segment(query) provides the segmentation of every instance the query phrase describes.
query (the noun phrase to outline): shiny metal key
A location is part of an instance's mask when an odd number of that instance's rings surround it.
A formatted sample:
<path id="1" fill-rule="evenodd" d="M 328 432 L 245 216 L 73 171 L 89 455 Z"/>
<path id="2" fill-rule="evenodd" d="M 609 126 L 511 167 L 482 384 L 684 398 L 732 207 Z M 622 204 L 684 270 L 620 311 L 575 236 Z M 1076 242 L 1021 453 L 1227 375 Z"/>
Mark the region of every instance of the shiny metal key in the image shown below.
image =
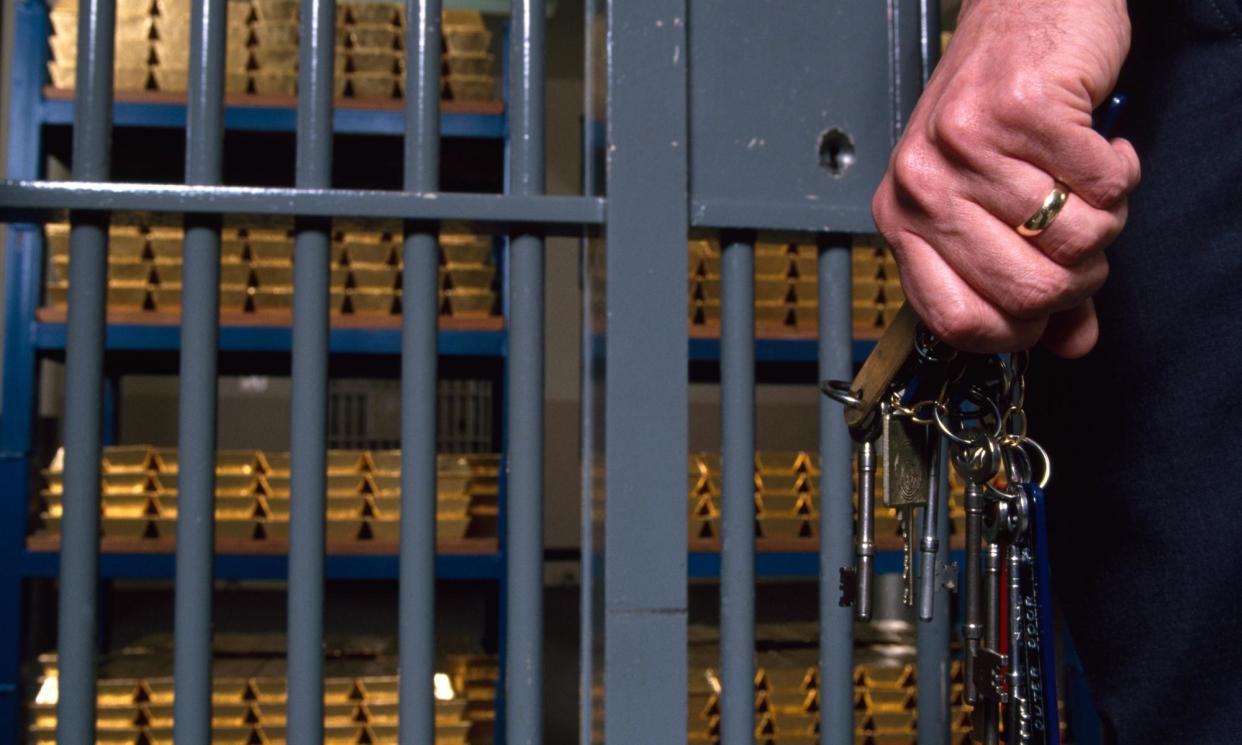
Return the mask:
<path id="1" fill-rule="evenodd" d="M 982 591 L 982 525 L 984 494 L 984 485 L 997 475 L 1001 459 L 1000 448 L 996 439 L 979 429 L 972 429 L 962 435 L 968 444 L 954 443 L 949 452 L 953 467 L 965 483 L 964 506 L 966 514 L 965 535 L 965 619 L 963 624 L 965 681 L 964 694 L 966 703 L 974 705 L 978 699 L 974 671 L 975 662 L 983 638 L 984 618 Z"/>
<path id="2" fill-rule="evenodd" d="M 903 539 L 903 601 L 909 608 L 914 603 L 914 588 L 913 555 L 916 530 L 915 509 L 927 505 L 930 473 L 926 427 L 912 423 L 909 418 L 895 414 L 887 402 L 880 404 L 880 463 L 883 474 L 881 494 L 884 506 L 898 510 L 900 527 Z"/>

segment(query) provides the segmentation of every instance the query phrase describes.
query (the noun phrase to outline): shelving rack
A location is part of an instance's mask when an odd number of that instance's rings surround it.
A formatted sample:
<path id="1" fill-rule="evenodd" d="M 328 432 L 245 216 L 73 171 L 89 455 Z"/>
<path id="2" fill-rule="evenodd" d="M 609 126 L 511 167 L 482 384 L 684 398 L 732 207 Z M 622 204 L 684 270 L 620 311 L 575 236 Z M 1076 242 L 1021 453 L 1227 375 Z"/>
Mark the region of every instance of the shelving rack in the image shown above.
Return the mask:
<path id="1" fill-rule="evenodd" d="M 0 476 L 8 486 L 0 502 L 0 734 L 0 740 L 18 739 L 24 696 L 22 681 L 27 580 L 56 578 L 59 566 L 59 536 L 28 536 L 28 503 L 40 464 L 35 462 L 35 424 L 39 360 L 63 356 L 66 343 L 65 310 L 40 308 L 45 242 L 40 222 L 8 224 L 6 246 L 4 371 L 0 425 Z M 8 179 L 33 180 L 42 176 L 46 128 L 70 126 L 74 120 L 74 92 L 45 87 L 49 11 L 43 0 L 20 0 L 16 3 L 8 148 Z M 178 313 L 113 311 L 107 320 L 106 353 L 114 356 L 106 383 L 105 443 L 115 430 L 118 376 L 150 368 L 153 354 L 166 354 L 172 368 L 181 341 Z M 292 342 L 291 313 L 227 314 L 220 315 L 219 348 L 223 359 L 239 367 L 259 365 L 244 355 L 290 352 Z M 104 538 L 100 547 L 100 579 L 172 579 L 175 575 L 174 541 L 129 541 Z M 468 539 L 438 544 L 435 571 L 438 580 L 486 580 L 500 586 L 505 576 L 506 554 L 503 539 Z M 508 340 L 504 317 L 481 319 L 441 318 L 438 350 L 442 357 L 490 359 L 505 367 Z M 401 344 L 400 317 L 373 318 L 333 317 L 328 346 L 331 356 L 398 356 Z M 284 579 L 288 571 L 287 542 L 255 543 L 218 540 L 213 570 L 217 579 Z M 188 108 L 184 94 L 145 92 L 116 94 L 112 111 L 113 128 L 185 128 Z M 325 579 L 395 579 L 399 574 L 395 544 L 353 544 L 329 545 L 324 569 Z M 225 102 L 225 130 L 288 133 L 296 131 L 296 99 L 230 95 Z M 442 102 L 441 132 L 444 138 L 508 139 L 508 122 L 504 102 Z M 336 101 L 332 127 L 337 134 L 401 136 L 406 128 L 402 102 Z M 504 534 L 504 482 L 501 478 L 500 536 Z M 503 262 L 497 269 L 502 288 L 508 285 Z M 503 631 L 505 605 L 501 602 L 498 623 Z"/>
<path id="2" fill-rule="evenodd" d="M 25 509 L 35 469 L 33 410 L 37 395 L 36 364 L 39 359 L 65 351 L 65 320 L 37 308 L 42 285 L 43 239 L 39 224 L 23 223 L 9 227 L 7 247 L 4 418 L 0 425 L 0 478 L 11 485 L 0 511 L 0 634 L 6 641 L 0 648 L 0 733 L 15 733 L 22 701 L 20 678 L 24 580 L 55 576 L 58 559 L 55 543 L 27 542 Z M 38 179 L 44 129 L 72 122 L 73 103 L 43 88 L 47 18 L 42 0 L 19 0 L 17 7 L 9 149 L 9 179 Z M 108 317 L 106 348 L 109 352 L 172 352 L 179 348 L 178 328 L 174 317 L 112 315 Z M 502 480 L 501 539 L 484 551 L 473 545 L 458 552 L 439 546 L 435 574 L 443 579 L 474 578 L 496 579 L 503 597 L 508 560 Z M 491 218 L 590 224 L 603 223 L 603 200 L 506 197 L 501 209 L 514 210 Z M 113 107 L 113 127 L 185 127 L 186 105 L 163 95 L 120 95 Z M 161 544 L 153 553 L 105 540 L 100 565 L 102 577 L 173 577 L 171 546 Z M 441 323 L 439 354 L 508 360 L 508 330 L 505 325 L 483 328 Z M 236 130 L 293 132 L 297 114 L 288 100 L 227 99 L 225 127 Z M 337 320 L 328 341 L 332 355 L 392 355 L 399 350 L 399 330 L 393 323 L 357 325 Z M 289 352 L 292 334 L 288 323 L 244 324 L 225 316 L 219 333 L 222 353 Z M 266 554 L 218 544 L 215 563 L 217 578 L 281 578 L 286 574 L 287 558 L 276 545 Z M 443 136 L 508 138 L 508 122 L 504 110 L 446 105 L 441 125 Z M 822 558 L 811 547 L 761 544 L 757 552 L 757 575 L 821 577 Z M 387 106 L 337 106 L 332 125 L 337 133 L 396 135 L 405 131 L 401 111 Z M 398 558 L 392 554 L 336 551 L 331 545 L 324 569 L 328 578 L 396 578 Z M 816 339 L 793 337 L 755 339 L 755 359 L 760 362 L 813 364 L 822 359 L 823 347 Z M 783 227 L 763 216 L 764 209 L 709 198 L 706 212 L 695 207 L 697 224 L 719 227 Z M 693 546 L 689 554 L 689 576 L 704 578 L 720 575 L 720 554 L 711 545 Z M 689 361 L 713 365 L 721 361 L 720 339 L 695 335 L 689 341 Z M 456 209 L 468 216 L 489 198 L 482 195 L 446 195 L 429 214 L 447 214 Z M 58 195 L 78 208 L 106 207 L 107 194 L 85 191 Z M 799 229 L 813 232 L 822 228 L 821 215 L 812 209 Z M 851 348 L 854 360 L 864 357 L 873 342 L 858 339 Z M 288 201 L 306 207 L 314 196 L 291 194 Z M 883 571 L 898 555 L 890 550 L 878 562 Z M 332 203 L 301 212 L 327 216 Z M 161 197 L 176 203 L 178 191 L 170 187 Z M 344 196 L 357 211 L 361 195 Z M 211 211 L 212 207 L 187 203 L 185 209 Z M 647 2 L 634 16 L 654 12 Z M 662 622 L 660 614 L 652 612 L 652 625 Z M 634 121 L 623 122 L 633 137 Z M 508 286 L 502 265 L 502 286 Z"/>

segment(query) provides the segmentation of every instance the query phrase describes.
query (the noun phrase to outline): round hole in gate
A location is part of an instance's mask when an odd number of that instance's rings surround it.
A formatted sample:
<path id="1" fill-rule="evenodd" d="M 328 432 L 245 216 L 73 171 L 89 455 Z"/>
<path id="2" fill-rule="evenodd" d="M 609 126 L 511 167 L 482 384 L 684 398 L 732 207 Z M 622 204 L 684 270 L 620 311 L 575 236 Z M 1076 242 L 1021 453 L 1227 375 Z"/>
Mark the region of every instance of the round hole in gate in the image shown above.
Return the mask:
<path id="1" fill-rule="evenodd" d="M 855 155 L 854 144 L 850 136 L 844 131 L 838 128 L 832 128 L 822 132 L 819 138 L 818 152 L 820 166 L 836 177 L 840 177 L 855 162 Z"/>

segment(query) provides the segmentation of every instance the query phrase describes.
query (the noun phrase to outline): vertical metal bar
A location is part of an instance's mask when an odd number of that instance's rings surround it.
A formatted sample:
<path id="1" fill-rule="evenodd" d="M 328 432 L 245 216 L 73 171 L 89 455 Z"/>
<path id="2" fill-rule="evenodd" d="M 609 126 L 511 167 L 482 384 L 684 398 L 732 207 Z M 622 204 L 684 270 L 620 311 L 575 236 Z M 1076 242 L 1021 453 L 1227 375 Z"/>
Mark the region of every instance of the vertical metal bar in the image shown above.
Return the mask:
<path id="1" fill-rule="evenodd" d="M 31 336 L 43 269 L 43 240 L 39 225 L 6 225 L 4 281 L 5 297 L 2 404 L 0 422 L 0 483 L 26 484 L 30 476 L 37 400 L 37 363 Z M 38 0 L 19 0 L 14 7 L 14 40 L 10 68 L 6 170 L 8 178 L 31 179 L 39 176 L 42 128 L 35 116 L 41 97 L 48 19 L 45 5 Z M 26 499 L 10 499 L 0 507 L 0 646 L 0 740 L 19 741 L 22 700 L 21 672 L 25 618 L 23 580 L 20 565 L 26 530 Z"/>
<path id="2" fill-rule="evenodd" d="M 609 0 L 608 5 L 608 209 L 606 270 L 605 453 L 606 462 L 604 735 L 609 745 L 642 745 L 685 742 L 687 722 L 687 511 L 685 505 L 688 421 L 688 264 L 687 45 L 685 0 Z"/>
<path id="3" fill-rule="evenodd" d="M 944 585 L 948 561 L 948 550 L 933 555 L 932 570 L 932 617 L 930 621 L 917 623 L 918 741 L 920 745 L 943 745 L 949 742 L 950 723 L 949 682 L 951 618 L 950 590 Z M 948 490 L 948 440 L 941 436 L 932 470 L 942 497 L 938 501 L 938 518 L 935 522 L 939 544 L 947 547 L 949 543 Z M 928 580 L 924 577 L 923 589 L 928 588 Z M 929 571 L 925 562 L 923 572 Z"/>
<path id="4" fill-rule="evenodd" d="M 187 219 L 183 251 L 184 275 L 180 360 L 178 509 L 175 599 L 174 700 L 174 733 L 178 743 L 189 745 L 211 741 L 212 644 L 215 463 L 217 424 L 217 395 L 218 301 L 220 240 L 218 220 Z M 224 65 L 227 19 L 227 0 L 193 0 L 190 26 L 190 64 L 187 121 L 186 177 L 189 184 L 219 184 L 222 178 Z"/>
<path id="5" fill-rule="evenodd" d="M 853 741 L 852 696 L 845 693 L 852 690 L 853 654 L 853 615 L 850 608 L 839 605 L 838 580 L 841 568 L 852 566 L 853 511 L 852 507 L 851 440 L 838 405 L 821 396 L 819 406 L 821 441 L 820 567 L 820 651 L 822 740 L 826 743 L 848 743 Z M 852 379 L 851 243 L 848 235 L 828 234 L 821 239 L 818 267 L 819 305 L 819 379 Z"/>
<path id="6" fill-rule="evenodd" d="M 595 600 L 596 596 L 594 514 L 596 486 L 595 475 L 596 426 L 595 383 L 596 374 L 594 292 L 589 231 L 584 231 L 579 244 L 579 285 L 581 293 L 580 316 L 580 497 L 579 692 L 579 745 L 592 745 L 595 713 L 594 691 L 595 673 Z M 597 15 L 597 0 L 584 0 L 583 25 L 583 86 L 582 179 L 584 196 L 599 193 L 595 154 L 599 144 L 596 140 L 594 67 L 596 55 L 603 51 L 596 49 L 594 29 Z"/>
<path id="7" fill-rule="evenodd" d="M 403 287 L 401 351 L 401 506 L 399 576 L 399 740 L 407 744 L 435 742 L 435 724 L 433 685 L 435 657 L 435 580 L 437 469 L 436 446 L 439 270 L 438 225 L 434 223 L 406 224 L 403 253 Z M 441 23 L 441 0 L 406 0 L 407 87 L 404 185 L 407 191 L 432 192 L 439 190 Z"/>
<path id="8" fill-rule="evenodd" d="M 506 704 L 506 741 L 511 745 L 537 745 L 542 742 L 543 509 L 544 275 L 544 247 L 542 231 L 526 225 L 509 235 L 509 331 L 510 349 L 507 398 L 509 434 L 507 544 L 508 558 Z M 545 16 L 543 0 L 514 0 L 511 11 L 509 116 L 510 120 L 509 193 L 526 196 L 544 192 L 544 92 Z"/>
<path id="9" fill-rule="evenodd" d="M 287 740 L 300 743 L 321 743 L 323 736 L 323 620 L 326 472 L 327 367 L 329 332 L 329 295 L 330 227 L 326 220 L 304 220 L 296 225 L 291 382 L 292 386 L 291 492 L 297 495 L 290 517 L 287 662 L 288 710 Z M 333 66 L 335 39 L 335 0 L 301 0 L 297 130 L 296 185 L 300 188 L 324 188 L 331 183 Z"/>
<path id="10" fill-rule="evenodd" d="M 721 336 L 721 427 L 722 449 L 721 560 L 721 723 L 722 745 L 752 745 L 754 741 L 755 503 L 754 250 L 752 237 L 735 235 L 722 237 Z"/>
<path id="11" fill-rule="evenodd" d="M 63 743 L 93 742 L 95 738 L 95 651 L 100 479 L 101 400 L 106 316 L 107 214 L 71 214 L 69 292 L 66 336 L 64 510 L 62 526 L 58 630 L 59 696 L 57 710 L 57 739 Z M 109 177 L 115 0 L 85 0 L 80 4 L 73 137 L 73 165 L 76 179 L 101 182 Z"/>

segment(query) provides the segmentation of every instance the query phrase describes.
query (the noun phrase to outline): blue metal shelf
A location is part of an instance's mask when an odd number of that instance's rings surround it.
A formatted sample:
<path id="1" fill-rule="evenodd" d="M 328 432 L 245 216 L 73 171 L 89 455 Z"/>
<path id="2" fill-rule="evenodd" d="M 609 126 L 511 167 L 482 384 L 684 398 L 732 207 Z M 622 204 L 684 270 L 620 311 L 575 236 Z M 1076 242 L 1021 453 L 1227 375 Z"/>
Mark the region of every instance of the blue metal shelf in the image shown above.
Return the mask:
<path id="1" fill-rule="evenodd" d="M 101 578 L 172 579 L 175 575 L 175 555 L 171 553 L 101 553 L 99 563 Z M 325 576 L 329 579 L 396 579 L 398 575 L 398 556 L 394 554 L 329 554 L 325 559 Z M 215 557 L 214 571 L 216 579 L 284 579 L 287 575 L 288 556 L 281 554 L 220 554 Z M 484 554 L 443 554 L 436 557 L 436 573 L 438 578 L 451 580 L 500 579 L 505 571 L 500 553 Z M 30 578 L 56 578 L 59 566 L 59 553 L 50 551 L 24 551 L 21 558 L 21 575 Z"/>
<path id="2" fill-rule="evenodd" d="M 184 103 L 121 101 L 113 105 L 113 127 L 185 128 L 186 123 L 186 107 Z M 334 130 L 340 133 L 402 136 L 405 130 L 404 112 L 399 109 L 372 109 L 339 107 L 334 112 Z M 293 132 L 296 128 L 297 111 L 293 106 L 228 105 L 225 110 L 225 126 L 228 130 Z M 461 113 L 449 111 L 442 115 L 441 133 L 443 137 L 500 139 L 507 137 L 507 120 L 505 114 Z M 72 100 L 42 99 L 38 112 L 39 121 L 46 124 L 71 125 L 73 120 L 73 104 Z"/>
<path id="3" fill-rule="evenodd" d="M 180 329 L 178 325 L 158 324 L 114 324 L 107 327 L 106 344 L 109 351 L 176 351 L 180 344 Z M 292 332 L 289 326 L 237 326 L 221 325 L 218 345 L 222 352 L 289 352 L 292 344 Z M 397 355 L 400 351 L 400 328 L 350 328 L 333 327 L 330 332 L 330 349 L 334 354 L 351 354 Z M 507 348 L 505 330 L 441 330 L 439 348 L 441 354 L 448 356 L 503 357 Z M 61 323 L 35 322 L 33 332 L 35 348 L 44 351 L 62 351 L 65 346 L 65 325 Z"/>

